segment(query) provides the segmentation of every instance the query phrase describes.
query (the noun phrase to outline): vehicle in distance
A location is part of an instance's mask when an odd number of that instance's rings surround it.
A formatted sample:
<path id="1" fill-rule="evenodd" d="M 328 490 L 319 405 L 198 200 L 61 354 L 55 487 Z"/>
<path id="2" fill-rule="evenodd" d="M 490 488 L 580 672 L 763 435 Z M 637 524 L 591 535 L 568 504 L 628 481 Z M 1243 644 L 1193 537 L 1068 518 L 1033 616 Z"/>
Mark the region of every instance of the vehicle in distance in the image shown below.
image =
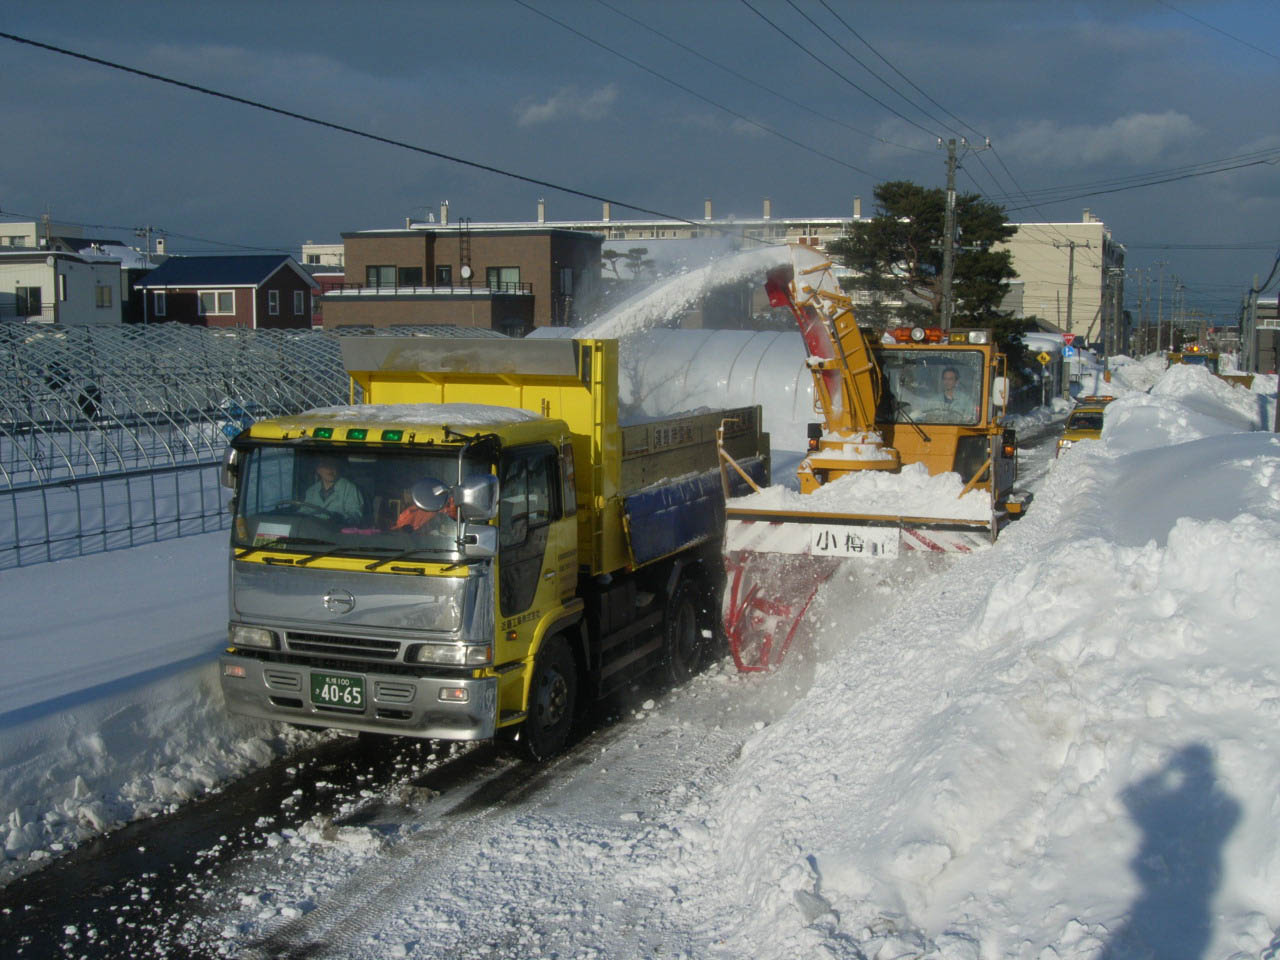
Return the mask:
<path id="1" fill-rule="evenodd" d="M 1058 440 L 1055 456 L 1060 455 L 1063 450 L 1082 440 L 1099 438 L 1102 431 L 1106 406 L 1115 398 L 1111 396 L 1090 396 L 1081 397 L 1078 405 L 1069 416 L 1062 435 Z"/>

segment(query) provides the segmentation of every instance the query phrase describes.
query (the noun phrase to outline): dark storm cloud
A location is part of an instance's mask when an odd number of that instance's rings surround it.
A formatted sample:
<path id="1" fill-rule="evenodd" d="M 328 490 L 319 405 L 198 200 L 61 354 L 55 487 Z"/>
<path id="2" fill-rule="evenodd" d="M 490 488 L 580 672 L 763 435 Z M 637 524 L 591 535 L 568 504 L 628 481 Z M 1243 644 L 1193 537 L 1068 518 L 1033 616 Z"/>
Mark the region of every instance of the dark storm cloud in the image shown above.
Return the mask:
<path id="1" fill-rule="evenodd" d="M 1272 101 L 1280 64 L 1156 2 L 828 2 L 863 37 L 942 106 L 926 101 L 812 0 L 795 2 L 830 34 L 822 35 L 784 2 L 752 2 L 799 46 L 736 0 L 688 4 L 608 1 L 644 27 L 591 0 L 530 0 L 531 5 L 612 49 L 608 51 L 514 2 L 348 4 L 287 1 L 273 4 L 33 3 L 8 12 L 5 30 L 448 153 L 678 215 L 700 217 L 703 197 L 714 197 L 717 214 L 755 214 L 769 195 L 776 215 L 841 215 L 884 178 L 941 184 L 944 166 L 936 136 L 989 136 L 1021 187 L 1030 190 L 1126 176 L 1280 147 Z M 152 223 L 187 234 L 269 247 L 335 239 L 342 230 L 394 226 L 448 198 L 455 213 L 479 220 L 531 218 L 542 194 L 553 217 L 599 216 L 597 204 L 3 41 L 8 82 L 0 106 L 7 146 L 0 154 L 0 210 L 95 223 Z M 1212 242 L 1275 241 L 1280 204 L 1275 165 L 1140 190 L 1019 209 L 1014 219 L 1076 220 L 1088 206 L 1124 241 Z M 1159 252 L 1134 249 L 1128 263 L 1139 267 L 1159 258 L 1226 304 L 1271 257 L 1266 253 Z M 1280 36 L 1280 9 L 1270 2 L 1178 2 L 1175 6 L 1266 49 Z M 1004 199 L 1018 191 L 991 154 L 964 159 L 960 187 Z M 652 34 L 646 25 L 739 72 L 733 77 Z M 928 116 L 855 64 L 838 42 L 926 110 Z M 758 83 L 839 122 L 832 124 L 757 87 Z M 836 163 L 762 130 L 761 124 L 837 159 Z"/>

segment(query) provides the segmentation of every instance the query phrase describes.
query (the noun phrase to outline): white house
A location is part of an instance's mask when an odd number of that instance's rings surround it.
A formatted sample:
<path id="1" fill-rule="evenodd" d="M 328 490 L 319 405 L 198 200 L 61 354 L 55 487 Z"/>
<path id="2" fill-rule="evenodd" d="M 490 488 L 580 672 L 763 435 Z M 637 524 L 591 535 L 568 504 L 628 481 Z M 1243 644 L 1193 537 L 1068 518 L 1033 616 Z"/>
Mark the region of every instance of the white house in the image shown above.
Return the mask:
<path id="1" fill-rule="evenodd" d="M 121 262 L 118 258 L 46 250 L 20 249 L 16 250 L 0 250 L 0 322 L 23 321 L 81 325 L 117 324 L 121 322 L 122 279 Z"/>

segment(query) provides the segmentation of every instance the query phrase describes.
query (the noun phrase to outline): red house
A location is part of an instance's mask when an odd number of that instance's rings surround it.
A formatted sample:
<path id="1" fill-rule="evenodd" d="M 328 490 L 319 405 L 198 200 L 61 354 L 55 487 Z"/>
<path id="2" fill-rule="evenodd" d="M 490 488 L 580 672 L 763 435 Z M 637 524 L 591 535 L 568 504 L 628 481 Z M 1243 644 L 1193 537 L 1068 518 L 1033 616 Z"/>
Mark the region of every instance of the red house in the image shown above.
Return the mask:
<path id="1" fill-rule="evenodd" d="M 310 328 L 312 324 L 313 295 L 318 285 L 290 255 L 268 255 L 171 257 L 133 286 L 143 297 L 143 323 L 174 321 L 210 327 L 273 328 Z"/>

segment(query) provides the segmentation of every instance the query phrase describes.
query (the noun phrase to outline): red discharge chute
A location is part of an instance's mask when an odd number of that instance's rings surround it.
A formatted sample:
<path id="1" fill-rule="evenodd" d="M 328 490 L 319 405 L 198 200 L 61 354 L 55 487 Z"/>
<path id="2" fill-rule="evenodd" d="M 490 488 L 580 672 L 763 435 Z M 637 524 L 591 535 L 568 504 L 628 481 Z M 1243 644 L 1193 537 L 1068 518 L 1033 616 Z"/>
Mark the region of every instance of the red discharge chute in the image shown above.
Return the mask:
<path id="1" fill-rule="evenodd" d="M 736 551 L 725 556 L 727 580 L 724 596 L 723 621 L 731 654 L 738 669 L 747 672 L 771 670 L 780 664 L 794 643 L 800 623 L 822 585 L 829 581 L 842 561 L 837 558 Z"/>

